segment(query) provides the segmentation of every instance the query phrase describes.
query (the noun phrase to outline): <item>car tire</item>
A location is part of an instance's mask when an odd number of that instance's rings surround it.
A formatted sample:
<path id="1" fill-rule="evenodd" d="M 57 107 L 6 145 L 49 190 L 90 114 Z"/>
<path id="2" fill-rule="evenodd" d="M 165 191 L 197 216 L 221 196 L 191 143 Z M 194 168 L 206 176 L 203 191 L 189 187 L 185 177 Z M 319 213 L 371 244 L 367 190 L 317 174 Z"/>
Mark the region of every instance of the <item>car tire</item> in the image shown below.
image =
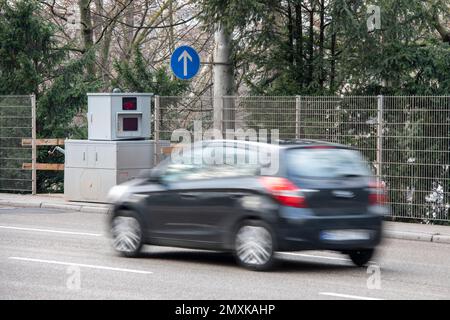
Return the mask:
<path id="1" fill-rule="evenodd" d="M 271 269 L 274 265 L 275 240 L 272 232 L 269 226 L 264 222 L 256 220 L 247 220 L 240 224 L 235 233 L 234 242 L 234 254 L 238 264 L 250 270 L 259 271 L 263 271 Z"/>
<path id="2" fill-rule="evenodd" d="M 356 266 L 361 267 L 365 266 L 370 260 L 373 256 L 375 250 L 373 249 L 362 249 L 360 250 L 353 250 L 348 252 L 349 257 Z"/>
<path id="3" fill-rule="evenodd" d="M 121 255 L 127 257 L 135 257 L 139 256 L 143 243 L 143 229 L 138 217 L 133 211 L 125 210 L 117 213 L 111 220 L 111 227 L 112 245 L 115 251 Z"/>

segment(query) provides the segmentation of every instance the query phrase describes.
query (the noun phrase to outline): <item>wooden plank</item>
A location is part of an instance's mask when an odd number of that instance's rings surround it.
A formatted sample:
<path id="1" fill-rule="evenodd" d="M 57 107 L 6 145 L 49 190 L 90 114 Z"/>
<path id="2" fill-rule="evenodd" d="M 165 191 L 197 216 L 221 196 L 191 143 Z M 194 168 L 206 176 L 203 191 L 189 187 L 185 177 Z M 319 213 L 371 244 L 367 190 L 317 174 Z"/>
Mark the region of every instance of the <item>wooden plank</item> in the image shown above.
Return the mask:
<path id="1" fill-rule="evenodd" d="M 176 146 L 165 147 L 161 147 L 161 153 L 165 155 L 170 155 L 173 151 L 173 150 L 177 149 L 181 149 L 184 147 L 180 146 L 174 145 Z"/>
<path id="2" fill-rule="evenodd" d="M 62 139 L 56 138 L 58 139 L 36 139 L 36 146 L 49 146 L 64 145 L 64 140 L 66 139 Z M 31 146 L 32 144 L 32 139 L 22 139 L 22 146 Z"/>
<path id="3" fill-rule="evenodd" d="M 64 169 L 64 164 L 60 164 L 40 163 L 36 163 L 36 170 L 49 171 L 63 171 Z M 31 170 L 32 168 L 32 163 L 23 163 L 22 165 L 22 169 L 27 170 Z"/>
<path id="4" fill-rule="evenodd" d="M 162 154 L 167 155 L 171 154 L 171 153 L 174 148 L 175 147 L 162 147 L 161 150 Z"/>

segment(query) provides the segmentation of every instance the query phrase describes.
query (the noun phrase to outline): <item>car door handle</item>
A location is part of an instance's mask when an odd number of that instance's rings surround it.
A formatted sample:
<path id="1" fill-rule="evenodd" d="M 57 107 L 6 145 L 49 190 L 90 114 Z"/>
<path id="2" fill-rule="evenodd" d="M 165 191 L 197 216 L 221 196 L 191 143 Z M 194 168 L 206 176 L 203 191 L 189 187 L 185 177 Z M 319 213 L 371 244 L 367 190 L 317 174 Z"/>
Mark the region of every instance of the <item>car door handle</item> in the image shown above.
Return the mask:
<path id="1" fill-rule="evenodd" d="M 180 197 L 184 199 L 194 199 L 198 198 L 198 195 L 194 193 L 180 193 Z"/>
<path id="2" fill-rule="evenodd" d="M 232 192 L 234 193 L 229 193 L 228 196 L 229 198 L 234 199 L 238 199 L 242 198 L 245 194 L 246 193 Z"/>

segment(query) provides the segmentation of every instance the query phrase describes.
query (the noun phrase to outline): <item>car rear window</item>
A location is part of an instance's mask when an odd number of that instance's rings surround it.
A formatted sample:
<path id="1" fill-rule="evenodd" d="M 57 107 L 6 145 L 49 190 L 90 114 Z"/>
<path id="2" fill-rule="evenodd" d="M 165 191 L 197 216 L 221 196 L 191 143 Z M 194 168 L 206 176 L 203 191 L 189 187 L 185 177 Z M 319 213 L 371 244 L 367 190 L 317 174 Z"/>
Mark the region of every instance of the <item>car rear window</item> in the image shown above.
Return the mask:
<path id="1" fill-rule="evenodd" d="M 305 177 L 320 178 L 335 178 L 353 176 L 365 176 L 372 175 L 367 163 L 358 151 L 349 149 L 331 148 L 300 148 L 288 150 L 287 155 L 287 165 L 289 175 Z"/>

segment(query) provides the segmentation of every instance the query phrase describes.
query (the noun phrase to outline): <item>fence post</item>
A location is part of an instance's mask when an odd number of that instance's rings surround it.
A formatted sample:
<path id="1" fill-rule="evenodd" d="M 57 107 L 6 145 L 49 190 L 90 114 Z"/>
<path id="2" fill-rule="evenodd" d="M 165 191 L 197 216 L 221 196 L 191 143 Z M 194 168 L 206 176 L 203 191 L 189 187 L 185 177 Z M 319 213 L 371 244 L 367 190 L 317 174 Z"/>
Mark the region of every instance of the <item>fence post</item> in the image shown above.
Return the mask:
<path id="1" fill-rule="evenodd" d="M 34 196 L 37 192 L 37 185 L 36 164 L 37 160 L 36 139 L 36 98 L 35 94 L 30 95 L 31 103 L 31 117 L 32 125 L 31 123 L 32 133 L 31 141 L 32 153 L 32 160 L 31 158 L 32 164 L 32 193 Z"/>
<path id="2" fill-rule="evenodd" d="M 297 95 L 296 97 L 295 104 L 295 137 L 296 139 L 300 139 L 300 120 L 301 104 L 301 96 Z"/>
<path id="3" fill-rule="evenodd" d="M 154 99 L 155 100 L 154 107 L 154 159 L 154 165 L 158 164 L 160 160 L 160 96 L 155 94 Z"/>
<path id="4" fill-rule="evenodd" d="M 381 181 L 382 169 L 382 154 L 383 148 L 382 144 L 383 140 L 383 115 L 384 99 L 383 95 L 378 95 L 377 98 L 377 144 L 376 148 L 377 176 L 379 180 L 380 181 Z"/>

